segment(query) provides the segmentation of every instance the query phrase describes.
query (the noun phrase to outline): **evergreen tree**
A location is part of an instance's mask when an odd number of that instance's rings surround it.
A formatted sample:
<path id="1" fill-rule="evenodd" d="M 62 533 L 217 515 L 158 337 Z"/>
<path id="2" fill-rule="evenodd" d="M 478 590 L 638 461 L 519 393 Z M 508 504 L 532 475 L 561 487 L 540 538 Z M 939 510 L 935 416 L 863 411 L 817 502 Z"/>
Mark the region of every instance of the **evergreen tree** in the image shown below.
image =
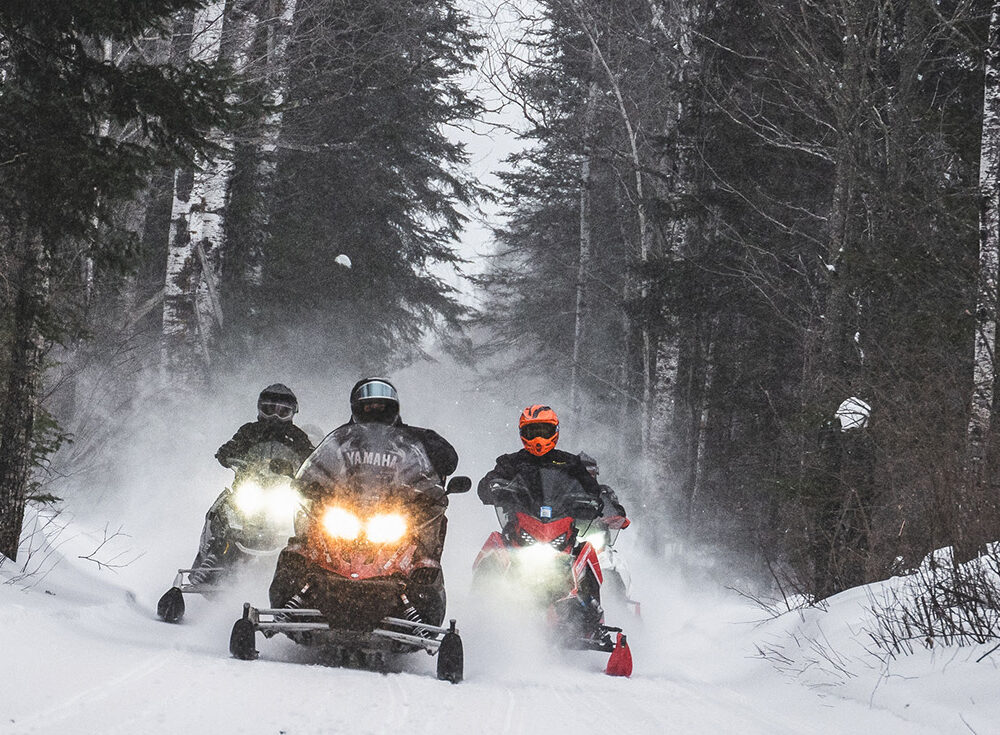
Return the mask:
<path id="1" fill-rule="evenodd" d="M 328 367 L 332 358 L 351 366 L 383 366 L 394 357 L 416 349 L 422 332 L 440 318 L 453 323 L 462 313 L 450 289 L 431 268 L 459 264 L 452 247 L 465 221 L 458 206 L 471 204 L 481 191 L 460 169 L 467 159 L 461 145 L 449 139 L 447 127 L 475 117 L 480 107 L 459 84 L 477 50 L 476 38 L 450 0 L 369 0 L 359 1 L 299 0 L 288 53 L 290 72 L 278 148 L 278 161 L 259 271 L 246 268 L 246 256 L 227 265 L 227 297 L 248 305 L 246 322 L 234 324 L 230 334 L 250 337 L 250 348 L 276 342 L 303 359 Z M 353 265 L 348 269 L 335 261 L 345 254 Z"/>
<path id="2" fill-rule="evenodd" d="M 127 264 L 134 242 L 105 231 L 116 203 L 133 195 L 145 182 L 145 177 L 156 165 L 190 158 L 204 150 L 206 131 L 226 120 L 225 84 L 204 66 L 195 64 L 180 68 L 132 56 L 119 65 L 102 53 L 105 44 L 131 44 L 149 30 L 162 31 L 173 13 L 198 6 L 197 0 L 61 0 L 57 2 L 8 2 L 0 10 L 0 205 L 3 265 L 8 289 L 3 292 L 3 391 L 0 397 L 0 553 L 16 559 L 29 473 L 45 347 L 64 337 L 80 307 L 66 296 L 80 280 L 80 267 L 87 261 L 116 268 Z"/>

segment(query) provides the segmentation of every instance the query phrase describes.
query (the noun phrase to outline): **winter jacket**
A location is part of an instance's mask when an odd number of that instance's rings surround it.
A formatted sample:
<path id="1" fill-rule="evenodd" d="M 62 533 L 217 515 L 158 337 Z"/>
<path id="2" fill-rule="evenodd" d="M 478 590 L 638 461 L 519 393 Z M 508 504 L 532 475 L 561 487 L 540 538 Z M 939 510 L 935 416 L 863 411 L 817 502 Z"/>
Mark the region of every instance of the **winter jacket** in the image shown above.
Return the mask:
<path id="1" fill-rule="evenodd" d="M 458 463 L 458 454 L 452 445 L 435 431 L 430 429 L 408 425 L 404 423 L 397 417 L 396 421 L 390 426 L 411 442 L 422 444 L 427 454 L 435 473 L 441 477 L 442 481 L 454 472 Z M 333 433 L 344 432 L 357 423 L 352 418 L 349 422 L 335 429 Z"/>
<path id="2" fill-rule="evenodd" d="M 247 460 L 253 449 L 260 446 L 275 443 L 288 449 L 297 461 L 296 467 L 310 455 L 314 448 L 305 432 L 290 422 L 271 419 L 265 419 L 243 424 L 234 436 L 220 447 L 215 456 L 223 466 L 228 467 L 233 460 Z"/>
<path id="3" fill-rule="evenodd" d="M 530 492 L 541 495 L 539 470 L 543 468 L 556 468 L 565 472 L 571 477 L 577 480 L 587 496 L 599 503 L 601 499 L 601 489 L 598 483 L 590 474 L 578 455 L 554 449 L 541 456 L 537 456 L 524 449 L 514 453 L 497 456 L 495 468 L 486 474 L 478 484 L 478 494 L 483 503 L 491 505 L 503 504 L 505 499 L 502 490 L 498 493 L 496 481 L 509 481 L 518 476 Z"/>

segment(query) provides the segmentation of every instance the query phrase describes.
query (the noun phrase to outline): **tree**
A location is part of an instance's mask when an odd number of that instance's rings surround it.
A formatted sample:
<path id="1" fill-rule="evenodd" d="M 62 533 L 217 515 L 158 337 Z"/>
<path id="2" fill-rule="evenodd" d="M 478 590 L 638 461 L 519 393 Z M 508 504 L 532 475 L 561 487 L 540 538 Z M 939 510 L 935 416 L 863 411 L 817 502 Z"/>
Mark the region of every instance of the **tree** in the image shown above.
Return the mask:
<path id="1" fill-rule="evenodd" d="M 995 353 L 998 310 L 1000 306 L 1000 189 L 1000 3 L 994 2 L 991 11 L 989 33 L 985 51 L 983 113 L 979 178 L 980 208 L 979 269 L 973 366 L 974 370 L 971 409 L 967 432 L 967 462 L 964 483 L 965 497 L 959 499 L 965 510 L 963 520 L 970 532 L 962 539 L 964 548 L 955 559 L 967 557 L 992 537 L 977 521 L 979 514 L 983 513 L 988 489 L 989 448 L 991 439 L 996 377 Z"/>
<path id="2" fill-rule="evenodd" d="M 226 120 L 225 83 L 199 63 L 180 68 L 133 58 L 119 66 L 102 57 L 103 42 L 132 43 L 150 27 L 161 31 L 173 13 L 198 6 L 196 0 L 72 0 L 59 3 L 7 3 L 0 11 L 0 68 L 0 224 L 4 235 L 3 256 L 10 275 L 11 290 L 4 294 L 5 336 L 4 388 L 0 411 L 0 553 L 16 559 L 23 514 L 45 346 L 63 335 L 73 307 L 62 309 L 56 298 L 58 285 L 88 257 L 101 266 L 123 266 L 130 252 L 128 240 L 101 237 L 101 226 L 109 221 L 112 203 L 133 195 L 155 164 L 187 159 L 205 150 L 207 130 Z M 137 136 L 121 142 L 108 134 L 107 122 L 116 127 L 136 126 Z"/>
<path id="3" fill-rule="evenodd" d="M 462 146 L 448 137 L 446 128 L 476 116 L 480 106 L 458 83 L 477 50 L 476 38 L 450 0 L 329 2 L 325 0 L 299 0 L 288 50 L 289 72 L 277 148 L 277 162 L 264 232 L 267 244 L 254 277 L 232 282 L 229 296 L 251 306 L 232 334 L 249 337 L 244 350 L 272 343 L 298 354 L 300 360 L 328 367 L 332 358 L 355 368 L 378 369 L 418 346 L 421 334 L 439 319 L 454 324 L 463 311 L 433 268 L 460 264 L 452 246 L 465 221 L 459 206 L 473 203 L 482 190 L 462 169 L 467 157 Z M 335 261 L 343 253 L 354 265 L 348 271 Z M 330 345 L 351 345 L 340 351 Z"/>

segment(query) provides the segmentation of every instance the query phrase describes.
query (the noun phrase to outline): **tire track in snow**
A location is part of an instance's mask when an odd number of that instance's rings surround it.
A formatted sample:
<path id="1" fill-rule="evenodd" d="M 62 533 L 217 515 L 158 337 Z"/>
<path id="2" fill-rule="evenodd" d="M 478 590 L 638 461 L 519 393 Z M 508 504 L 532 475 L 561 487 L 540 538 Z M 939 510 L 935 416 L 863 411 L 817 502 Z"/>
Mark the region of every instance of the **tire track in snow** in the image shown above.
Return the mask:
<path id="1" fill-rule="evenodd" d="M 18 719 L 14 724 L 17 732 L 29 733 L 67 720 L 77 715 L 81 705 L 87 707 L 107 699 L 119 690 L 136 681 L 148 677 L 166 665 L 169 661 L 177 656 L 175 652 L 165 651 L 142 663 L 127 670 L 121 674 L 69 697 L 59 704 L 32 715 Z"/>

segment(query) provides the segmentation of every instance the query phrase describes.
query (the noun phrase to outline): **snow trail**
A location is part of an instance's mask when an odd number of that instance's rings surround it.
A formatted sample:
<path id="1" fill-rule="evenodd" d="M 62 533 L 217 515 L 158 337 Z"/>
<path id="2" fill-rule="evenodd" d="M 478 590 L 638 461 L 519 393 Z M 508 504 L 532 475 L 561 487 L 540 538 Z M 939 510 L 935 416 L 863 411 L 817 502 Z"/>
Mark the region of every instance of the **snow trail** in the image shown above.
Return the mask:
<path id="1" fill-rule="evenodd" d="M 921 688 L 869 671 L 841 687 L 809 688 L 780 674 L 756 656 L 755 642 L 795 630 L 794 618 L 758 627 L 762 613 L 732 592 L 689 583 L 659 560 L 643 559 L 631 528 L 618 541 L 633 570 L 635 596 L 642 601 L 642 623 L 609 613 L 607 622 L 627 629 L 635 660 L 635 674 L 628 680 L 604 676 L 606 653 L 550 651 L 539 628 L 519 613 L 469 596 L 472 560 L 497 520 L 473 493 L 452 497 L 444 558 L 450 617 L 456 618 L 466 646 L 466 681 L 456 686 L 434 679 L 434 658 L 420 652 L 401 658 L 396 674 L 322 666 L 316 654 L 281 638 L 257 640 L 262 660 L 245 662 L 229 658 L 227 637 L 244 601 L 265 602 L 272 568 L 263 563 L 214 599 L 190 598 L 184 623 L 170 626 L 155 618 L 156 600 L 194 555 L 204 513 L 231 476 L 211 459 L 215 450 L 251 412 L 254 399 L 245 388 L 284 376 L 244 375 L 239 392 L 221 393 L 196 427 L 159 415 L 131 435 L 128 456 L 119 457 L 106 486 L 69 496 L 59 525 L 50 525 L 52 548 L 37 550 L 38 573 L 21 579 L 12 564 L 0 568 L 0 640 L 4 684 L 0 691 L 0 733 L 43 735 L 143 735 L 373 733 L 526 735 L 581 730 L 598 732 L 786 734 L 875 732 L 893 734 L 968 732 L 967 721 L 981 733 L 1000 711 L 987 694 L 991 685 L 963 673 L 953 699 Z M 500 453 L 515 449 L 517 409 L 539 395 L 526 387 L 504 399 L 470 387 L 445 366 L 434 365 L 396 375 L 407 422 L 435 428 L 456 445 L 461 458 L 459 472 L 478 480 Z M 300 394 L 301 422 L 331 430 L 347 416 L 344 396 L 354 376 L 322 386 L 292 376 L 287 382 Z M 842 638 L 850 627 L 849 613 L 835 613 L 830 629 Z M 98 546 L 98 558 L 126 560 L 121 568 L 99 568 L 92 559 Z M 583 449 L 569 435 L 562 440 L 569 449 Z M 863 595 L 843 600 L 855 610 Z"/>

